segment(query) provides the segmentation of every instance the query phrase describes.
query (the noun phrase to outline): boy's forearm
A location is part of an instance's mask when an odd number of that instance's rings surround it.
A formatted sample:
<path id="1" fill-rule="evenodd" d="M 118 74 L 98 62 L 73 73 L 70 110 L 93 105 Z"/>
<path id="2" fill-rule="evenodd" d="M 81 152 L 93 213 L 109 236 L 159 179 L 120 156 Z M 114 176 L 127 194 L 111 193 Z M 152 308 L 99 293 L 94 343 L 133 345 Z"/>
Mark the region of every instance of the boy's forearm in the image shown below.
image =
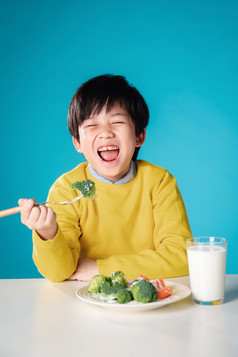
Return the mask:
<path id="1" fill-rule="evenodd" d="M 59 228 L 56 235 L 54 239 L 45 241 L 41 239 L 35 231 L 33 233 L 33 259 L 39 271 L 43 276 L 52 281 L 56 282 L 63 281 L 67 279 L 73 274 L 77 267 L 80 251 L 80 247 L 77 238 L 74 243 L 69 244 L 63 234 Z"/>
<path id="2" fill-rule="evenodd" d="M 183 276 L 188 274 L 188 267 L 186 249 L 179 245 L 167 241 L 166 245 L 162 245 L 158 250 L 148 250 L 137 253 L 139 254 L 119 255 L 115 255 L 105 259 L 98 259 L 97 261 L 99 273 L 108 276 L 113 272 L 119 270 L 123 271 L 126 275 L 128 279 L 136 279 L 141 274 L 148 276 L 150 279 L 163 278 L 169 278 Z"/>
<path id="3" fill-rule="evenodd" d="M 67 279 L 70 280 L 89 281 L 91 280 L 93 276 L 98 275 L 98 268 L 97 263 L 95 260 L 87 258 L 81 257 L 79 260 L 78 265 L 76 271 Z"/>

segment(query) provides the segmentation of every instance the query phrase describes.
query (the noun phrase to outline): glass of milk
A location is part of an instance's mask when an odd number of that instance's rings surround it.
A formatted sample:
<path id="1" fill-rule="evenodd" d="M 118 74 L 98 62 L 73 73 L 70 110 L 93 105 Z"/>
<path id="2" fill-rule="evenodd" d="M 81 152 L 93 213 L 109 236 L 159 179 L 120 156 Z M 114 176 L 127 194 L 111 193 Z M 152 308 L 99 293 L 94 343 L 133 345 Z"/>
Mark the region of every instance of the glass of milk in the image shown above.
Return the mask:
<path id="1" fill-rule="evenodd" d="M 190 286 L 191 288 L 193 301 L 199 304 L 206 305 L 216 305 L 222 303 L 224 299 L 225 273 L 226 269 L 226 263 L 227 241 L 225 238 L 211 237 L 196 237 L 187 239 L 187 249 L 189 269 Z"/>

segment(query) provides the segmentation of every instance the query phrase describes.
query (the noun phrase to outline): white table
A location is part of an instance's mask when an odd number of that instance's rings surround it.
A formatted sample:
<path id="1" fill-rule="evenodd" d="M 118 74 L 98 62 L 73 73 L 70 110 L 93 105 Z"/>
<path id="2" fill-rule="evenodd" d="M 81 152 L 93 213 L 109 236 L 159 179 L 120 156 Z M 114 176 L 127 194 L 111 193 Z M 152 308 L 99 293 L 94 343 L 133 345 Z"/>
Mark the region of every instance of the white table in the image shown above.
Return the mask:
<path id="1" fill-rule="evenodd" d="M 75 293 L 77 289 L 86 284 L 75 281 L 59 283 L 53 283 L 45 279 L 7 280 L 0 280 L 0 357 L 56 357 L 67 356 L 106 357 L 139 356 L 147 357 L 156 356 L 223 357 L 238 356 L 238 275 L 228 275 L 226 279 L 226 296 L 225 303 L 219 306 L 200 306 L 192 302 L 191 296 L 179 302 L 154 310 L 143 312 L 122 313 L 87 304 L 79 300 Z M 169 279 L 190 286 L 188 277 Z"/>

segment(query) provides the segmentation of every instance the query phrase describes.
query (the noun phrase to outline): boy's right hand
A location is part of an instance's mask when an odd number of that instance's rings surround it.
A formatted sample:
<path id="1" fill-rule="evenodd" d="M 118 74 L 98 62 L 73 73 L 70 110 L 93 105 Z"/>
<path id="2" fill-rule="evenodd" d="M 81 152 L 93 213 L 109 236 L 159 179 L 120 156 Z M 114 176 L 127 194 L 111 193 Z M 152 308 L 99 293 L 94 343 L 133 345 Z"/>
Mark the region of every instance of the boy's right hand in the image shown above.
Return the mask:
<path id="1" fill-rule="evenodd" d="M 35 230 L 42 239 L 45 240 L 53 239 L 57 232 L 58 227 L 56 221 L 56 215 L 52 209 L 43 205 L 39 206 L 35 206 L 36 200 L 34 199 L 20 199 L 18 202 L 19 206 L 22 206 L 21 213 L 21 222 L 25 225 L 31 230 Z"/>

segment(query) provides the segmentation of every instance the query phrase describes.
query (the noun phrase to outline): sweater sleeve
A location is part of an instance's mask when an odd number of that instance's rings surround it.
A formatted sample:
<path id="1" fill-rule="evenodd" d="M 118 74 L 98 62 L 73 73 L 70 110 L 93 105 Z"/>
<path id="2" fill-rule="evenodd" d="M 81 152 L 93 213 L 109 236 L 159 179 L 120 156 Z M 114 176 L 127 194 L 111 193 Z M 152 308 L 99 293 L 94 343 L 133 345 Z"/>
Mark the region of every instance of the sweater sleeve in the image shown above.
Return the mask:
<path id="1" fill-rule="evenodd" d="M 101 274 L 108 275 L 115 271 L 120 270 L 126 273 L 128 279 L 132 279 L 137 278 L 139 274 L 143 274 L 151 278 L 165 278 L 181 276 L 188 274 L 188 269 L 186 249 L 186 239 L 192 236 L 185 207 L 179 190 L 175 178 L 167 172 L 166 172 L 162 180 L 156 187 L 152 193 L 152 198 L 154 225 L 153 234 L 154 250 L 150 249 L 141 251 L 136 254 L 120 255 L 114 255 L 108 258 L 97 260 L 98 267 Z"/>
<path id="2" fill-rule="evenodd" d="M 33 259 L 40 273 L 45 277 L 52 281 L 58 282 L 67 279 L 76 269 L 80 253 L 80 247 L 79 238 L 81 233 L 79 225 L 79 218 L 75 204 L 65 206 L 57 205 L 51 206 L 55 212 L 58 226 L 58 230 L 54 239 L 45 241 L 38 236 L 37 232 L 33 231 Z M 57 185 L 53 185 L 48 197 L 47 201 L 60 202 L 70 200 L 73 196 L 73 192 Z M 80 203 L 74 203 L 78 206 Z"/>

